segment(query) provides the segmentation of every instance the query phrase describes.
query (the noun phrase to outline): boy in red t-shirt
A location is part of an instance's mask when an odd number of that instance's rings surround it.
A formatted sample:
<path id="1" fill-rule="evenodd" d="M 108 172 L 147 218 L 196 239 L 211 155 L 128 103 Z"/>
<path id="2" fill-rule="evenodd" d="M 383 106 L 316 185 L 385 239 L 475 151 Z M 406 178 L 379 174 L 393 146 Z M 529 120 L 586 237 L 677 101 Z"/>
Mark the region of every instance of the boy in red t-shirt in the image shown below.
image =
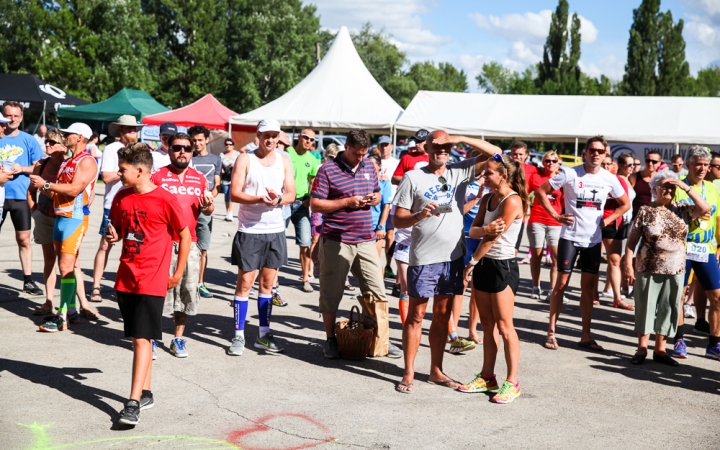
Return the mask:
<path id="1" fill-rule="evenodd" d="M 123 186 L 130 188 L 119 191 L 113 201 L 109 216 L 109 224 L 105 238 L 110 244 L 123 240 L 122 253 L 115 283 L 119 307 L 124 323 L 125 337 L 132 337 L 134 355 L 133 361 L 131 393 L 118 422 L 127 425 L 136 425 L 139 421 L 139 411 L 154 406 L 151 390 L 152 356 L 152 340 L 162 339 L 161 320 L 166 291 L 178 285 L 183 274 L 191 243 L 191 235 L 186 223 L 180 214 L 181 208 L 175 196 L 151 183 L 150 176 L 153 162 L 150 150 L 146 144 L 136 143 L 118 151 L 119 175 Z M 168 278 L 171 260 L 171 252 L 174 234 L 179 235 L 178 263 L 174 274 Z"/>

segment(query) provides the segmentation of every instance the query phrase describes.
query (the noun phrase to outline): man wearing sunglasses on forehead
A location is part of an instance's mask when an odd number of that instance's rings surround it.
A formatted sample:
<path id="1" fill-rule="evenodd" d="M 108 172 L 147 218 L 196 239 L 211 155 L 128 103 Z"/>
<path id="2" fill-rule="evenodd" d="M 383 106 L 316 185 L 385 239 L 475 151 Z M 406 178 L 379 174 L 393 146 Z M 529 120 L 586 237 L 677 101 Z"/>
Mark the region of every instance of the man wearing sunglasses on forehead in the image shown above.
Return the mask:
<path id="1" fill-rule="evenodd" d="M 609 148 L 604 136 L 594 136 L 586 142 L 583 161 L 583 165 L 567 169 L 549 180 L 535 191 L 536 198 L 549 214 L 562 225 L 558 247 L 558 276 L 550 301 L 550 319 L 545 348 L 555 350 L 559 347 L 556 338 L 556 325 L 563 303 L 563 298 L 578 255 L 581 263 L 581 288 L 580 309 L 582 320 L 582 333 L 579 346 L 592 351 L 604 350 L 591 336 L 591 323 L 594 299 L 598 291 L 598 275 L 601 257 L 602 228 L 613 223 L 629 210 L 630 202 L 626 193 L 617 177 L 601 167 Z M 553 207 L 548 197 L 550 193 L 562 187 L 565 203 L 565 214 L 559 214 Z M 618 204 L 612 214 L 603 219 L 603 209 L 610 194 Z"/>
<path id="2" fill-rule="evenodd" d="M 634 220 L 641 206 L 650 204 L 653 200 L 649 183 L 653 176 L 658 170 L 663 161 L 660 152 L 656 150 L 650 150 L 645 157 L 645 167 L 642 171 L 631 174 L 628 178 L 636 193 L 636 196 L 632 203 L 633 211 L 633 215 L 632 219 Z"/>
<path id="3" fill-rule="evenodd" d="M 170 163 L 151 174 L 152 183 L 164 189 L 176 197 L 181 208 L 180 214 L 189 229 L 192 243 L 180 283 L 175 287 L 167 291 L 165 302 L 165 313 L 173 312 L 175 329 L 170 349 L 176 357 L 183 358 L 188 356 L 185 340 L 183 336 L 188 315 L 197 315 L 199 295 L 200 250 L 197 244 L 198 239 L 196 229 L 200 215 L 210 216 L 214 210 L 212 193 L 207 189 L 207 181 L 204 174 L 190 167 L 193 151 L 190 135 L 183 133 L 178 133 L 166 138 Z M 174 232 L 170 274 L 175 273 L 180 249 L 180 236 Z M 153 357 L 156 358 L 157 343 L 153 341 Z"/>
<path id="4" fill-rule="evenodd" d="M 403 351 L 405 359 L 405 368 L 402 380 L 396 387 L 397 392 L 410 393 L 414 390 L 414 365 L 422 333 L 422 323 L 429 300 L 433 298 L 433 318 L 430 330 L 431 364 L 428 381 L 445 387 L 456 388 L 462 384 L 443 374 L 442 362 L 448 333 L 448 324 L 454 303 L 464 293 L 463 276 L 466 247 L 464 234 L 463 217 L 466 188 L 484 170 L 486 158 L 501 154 L 501 149 L 485 141 L 461 136 L 449 136 L 445 131 L 437 130 L 427 136 L 425 147 L 428 157 L 428 165 L 419 169 L 407 171 L 401 181 L 393 202 L 396 207 L 394 219 L 397 228 L 413 227 L 409 252 L 408 284 L 409 302 L 408 314 L 403 330 Z M 481 155 L 448 166 L 451 148 L 461 142 L 479 150 Z M 501 223 L 496 228 L 504 228 Z"/>

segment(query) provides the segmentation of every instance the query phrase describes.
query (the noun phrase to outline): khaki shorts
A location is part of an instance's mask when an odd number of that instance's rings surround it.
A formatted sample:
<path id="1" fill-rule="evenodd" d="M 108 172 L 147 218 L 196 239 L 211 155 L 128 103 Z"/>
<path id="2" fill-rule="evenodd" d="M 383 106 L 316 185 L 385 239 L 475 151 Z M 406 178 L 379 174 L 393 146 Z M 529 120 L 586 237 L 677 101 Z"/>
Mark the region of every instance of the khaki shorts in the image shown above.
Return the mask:
<path id="1" fill-rule="evenodd" d="M 164 308 L 164 314 L 168 315 L 174 312 L 181 312 L 187 315 L 196 315 L 199 304 L 199 294 L 198 290 L 199 282 L 200 258 L 200 250 L 196 243 L 192 243 L 189 253 L 186 265 L 180 284 L 176 287 L 167 291 Z M 174 242 L 172 252 L 172 260 L 169 275 L 174 274 L 177 266 L 177 261 L 179 246 L 179 242 Z"/>
<path id="2" fill-rule="evenodd" d="M 42 245 L 53 244 L 53 231 L 55 219 L 56 218 L 48 216 L 37 210 L 31 214 L 34 221 L 33 237 L 36 244 Z"/>
<path id="3" fill-rule="evenodd" d="M 332 240 L 321 238 L 319 242 L 319 266 L 320 286 L 319 309 L 320 313 L 336 313 L 344 294 L 346 277 L 350 271 L 358 281 L 361 293 L 371 292 L 378 298 L 385 301 L 386 297 L 381 265 L 376 247 L 375 240 L 359 244 L 347 244 Z"/>

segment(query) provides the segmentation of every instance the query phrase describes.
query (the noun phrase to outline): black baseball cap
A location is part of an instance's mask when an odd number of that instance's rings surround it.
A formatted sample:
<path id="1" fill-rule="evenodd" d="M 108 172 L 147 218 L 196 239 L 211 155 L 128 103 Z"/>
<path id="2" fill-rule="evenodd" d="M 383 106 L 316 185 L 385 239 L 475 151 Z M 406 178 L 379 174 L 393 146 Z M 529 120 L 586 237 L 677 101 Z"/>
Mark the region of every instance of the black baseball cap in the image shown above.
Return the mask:
<path id="1" fill-rule="evenodd" d="M 413 138 L 416 142 L 425 142 L 429 133 L 429 131 L 425 129 L 422 129 L 418 130 Z"/>
<path id="2" fill-rule="evenodd" d="M 169 122 L 165 122 L 167 123 L 163 123 L 160 127 L 160 135 L 172 135 L 177 134 L 178 130 L 177 126 L 173 123 Z"/>

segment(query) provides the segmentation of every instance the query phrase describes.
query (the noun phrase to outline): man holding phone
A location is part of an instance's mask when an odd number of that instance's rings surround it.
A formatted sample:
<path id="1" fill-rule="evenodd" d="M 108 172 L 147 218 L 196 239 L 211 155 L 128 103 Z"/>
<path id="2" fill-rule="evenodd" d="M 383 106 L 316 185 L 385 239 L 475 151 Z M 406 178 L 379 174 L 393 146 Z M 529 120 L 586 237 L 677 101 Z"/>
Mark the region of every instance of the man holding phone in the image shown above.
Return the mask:
<path id="1" fill-rule="evenodd" d="M 397 228 L 413 227 L 410 246 L 408 276 L 409 309 L 403 332 L 403 348 L 405 359 L 405 371 L 402 381 L 396 386 L 396 390 L 403 393 L 411 393 L 413 389 L 415 357 L 418 351 L 422 332 L 422 323 L 429 299 L 434 298 L 432 323 L 430 328 L 431 366 L 429 382 L 447 387 L 454 388 L 461 385 L 443 373 L 442 364 L 450 317 L 454 302 L 461 302 L 464 289 L 463 281 L 464 257 L 466 252 L 463 221 L 466 188 L 484 168 L 484 161 L 490 156 L 501 153 L 501 149 L 480 139 L 473 139 L 461 136 L 449 136 L 445 131 L 439 130 L 428 134 L 425 145 L 429 164 L 423 168 L 406 172 L 401 181 L 393 203 L 397 207 L 394 218 Z M 448 166 L 451 147 L 462 142 L 481 151 L 481 155 Z"/>

